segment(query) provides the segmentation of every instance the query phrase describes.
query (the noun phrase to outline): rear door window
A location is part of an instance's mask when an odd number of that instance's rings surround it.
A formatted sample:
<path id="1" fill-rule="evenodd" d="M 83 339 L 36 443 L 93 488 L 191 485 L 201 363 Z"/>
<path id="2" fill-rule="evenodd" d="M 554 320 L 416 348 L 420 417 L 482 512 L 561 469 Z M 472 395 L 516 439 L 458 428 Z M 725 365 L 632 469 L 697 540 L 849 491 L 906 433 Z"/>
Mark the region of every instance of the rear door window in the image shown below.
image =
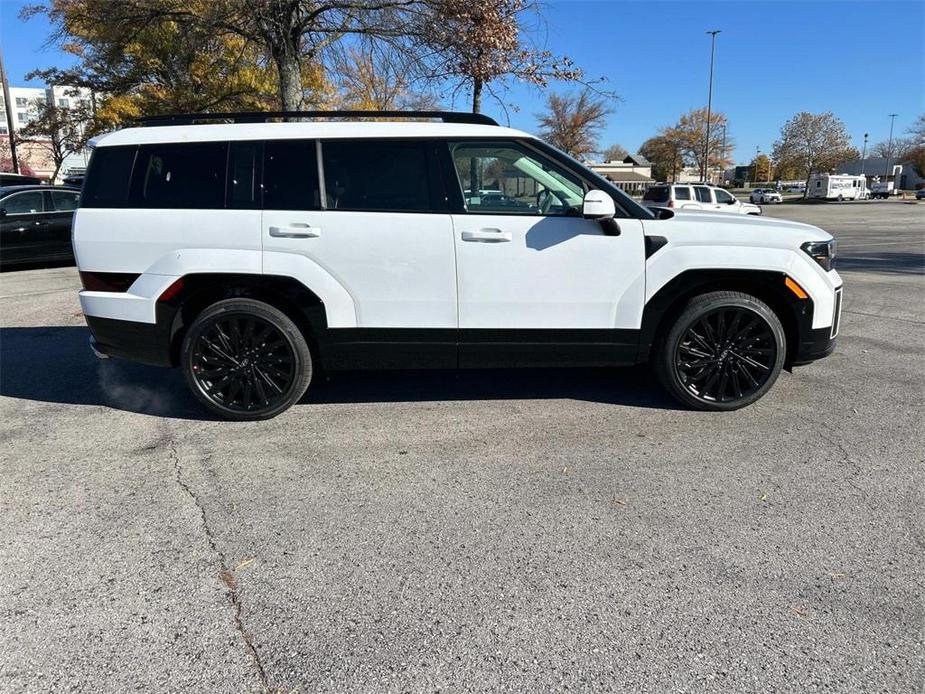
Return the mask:
<path id="1" fill-rule="evenodd" d="M 662 203 L 668 202 L 669 198 L 669 188 L 662 186 L 658 187 L 652 187 L 647 190 L 643 196 L 643 200 L 651 202 Z"/>
<path id="2" fill-rule="evenodd" d="M 708 203 L 712 204 L 713 201 L 711 195 L 710 189 L 704 186 L 695 186 L 694 189 L 698 201 L 704 203 Z"/>
<path id="3" fill-rule="evenodd" d="M 366 140 L 330 140 L 322 142 L 322 151 L 326 209 L 332 210 L 422 212 L 435 209 L 426 141 L 420 140 L 386 141 Z"/>
<path id="4" fill-rule="evenodd" d="M 225 201 L 225 182 L 228 142 L 199 142 L 144 145 L 139 148 L 137 163 L 134 168 L 130 198 L 133 206 L 142 208 L 209 209 L 223 208 Z"/>
<path id="5" fill-rule="evenodd" d="M 675 200 L 691 200 L 691 195 L 690 188 L 685 186 L 679 186 L 674 188 Z"/>
<path id="6" fill-rule="evenodd" d="M 80 193 L 75 191 L 51 191 L 51 195 L 54 211 L 59 212 L 68 212 L 77 209 L 80 197 Z"/>
<path id="7" fill-rule="evenodd" d="M 263 164 L 264 168 L 263 205 L 264 209 L 281 210 L 321 210 L 317 159 L 316 155 L 317 145 L 315 140 L 268 140 L 265 144 Z"/>

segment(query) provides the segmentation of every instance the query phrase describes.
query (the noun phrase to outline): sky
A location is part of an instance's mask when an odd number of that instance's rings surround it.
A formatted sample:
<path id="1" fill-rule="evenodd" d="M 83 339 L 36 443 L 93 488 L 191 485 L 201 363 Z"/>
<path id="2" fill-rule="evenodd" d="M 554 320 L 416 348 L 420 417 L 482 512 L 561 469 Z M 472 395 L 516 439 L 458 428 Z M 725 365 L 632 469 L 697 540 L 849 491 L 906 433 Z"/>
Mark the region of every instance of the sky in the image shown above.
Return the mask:
<path id="1" fill-rule="evenodd" d="M 864 132 L 869 133 L 871 144 L 888 139 L 891 113 L 897 113 L 894 135 L 902 135 L 925 108 L 925 5 L 922 0 L 800 0 L 722 0 L 713 2 L 656 0 L 544 0 L 542 23 L 531 22 L 532 43 L 573 59 L 589 79 L 606 78 L 603 87 L 620 95 L 599 140 L 602 147 L 618 142 L 632 152 L 661 126 L 671 125 L 688 109 L 706 106 L 710 56 L 709 30 L 718 29 L 712 107 L 728 116 L 736 163 L 748 163 L 758 148 L 768 153 L 786 120 L 799 111 L 832 111 L 845 123 L 854 145 L 861 149 Z M 22 0 L 0 0 L 0 42 L 11 86 L 26 86 L 25 74 L 36 68 L 67 65 L 71 58 L 46 44 L 51 29 L 42 16 L 23 22 L 18 17 Z M 505 98 L 517 107 L 507 114 L 489 99 L 482 110 L 500 121 L 533 133 L 537 130 L 536 114 L 543 110 L 544 92 L 528 85 L 514 84 Z M 575 85 L 553 83 L 549 89 L 563 92 L 576 91 Z M 452 106 L 464 110 L 467 102 L 463 96 Z"/>

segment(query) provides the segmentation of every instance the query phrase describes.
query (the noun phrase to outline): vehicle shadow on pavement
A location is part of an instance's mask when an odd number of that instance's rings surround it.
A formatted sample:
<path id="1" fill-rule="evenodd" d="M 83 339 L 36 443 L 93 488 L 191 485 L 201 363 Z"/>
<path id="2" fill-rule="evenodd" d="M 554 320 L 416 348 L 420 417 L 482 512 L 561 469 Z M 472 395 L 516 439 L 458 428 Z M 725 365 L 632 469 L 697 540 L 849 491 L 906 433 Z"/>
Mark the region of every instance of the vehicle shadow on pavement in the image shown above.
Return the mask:
<path id="1" fill-rule="evenodd" d="M 839 255 L 836 261 L 836 270 L 855 270 L 873 272 L 879 272 L 895 274 L 925 274 L 925 254 L 913 252 L 876 252 L 866 253 L 857 250 L 858 255 Z"/>
<path id="2" fill-rule="evenodd" d="M 215 419 L 192 398 L 178 370 L 148 366 L 117 359 L 98 360 L 88 346 L 89 331 L 82 326 L 0 328 L 0 396 L 52 403 L 104 406 L 131 412 L 182 419 L 209 420 Z M 645 367 L 621 369 L 516 369 L 448 371 L 372 371 L 317 374 L 302 404 L 331 404 L 510 399 L 574 399 L 647 408 L 678 409 L 678 405 L 658 385 Z"/>

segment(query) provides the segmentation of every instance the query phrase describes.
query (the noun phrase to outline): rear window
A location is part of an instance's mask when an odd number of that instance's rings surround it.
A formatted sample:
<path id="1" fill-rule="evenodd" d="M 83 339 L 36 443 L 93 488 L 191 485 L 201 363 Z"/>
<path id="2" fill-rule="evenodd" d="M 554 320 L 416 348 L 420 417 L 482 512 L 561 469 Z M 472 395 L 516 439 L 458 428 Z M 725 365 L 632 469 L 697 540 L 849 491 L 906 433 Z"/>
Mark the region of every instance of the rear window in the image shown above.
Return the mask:
<path id="1" fill-rule="evenodd" d="M 690 188 L 685 186 L 679 186 L 674 188 L 674 194 L 676 200 L 691 200 L 691 195 Z"/>
<path id="2" fill-rule="evenodd" d="M 326 202 L 329 210 L 397 211 L 422 212 L 431 209 L 431 193 L 425 141 L 351 141 L 335 140 L 322 142 Z"/>
<path id="3" fill-rule="evenodd" d="M 130 179 L 137 148 L 133 145 L 123 147 L 97 147 L 92 154 L 87 175 L 83 185 L 81 204 L 85 207 L 124 207 L 127 200 Z"/>
<path id="4" fill-rule="evenodd" d="M 225 178 L 228 144 L 224 142 L 202 142 L 195 143 L 143 145 L 139 149 L 133 177 L 130 197 L 133 207 L 186 209 L 191 208 L 212 209 L 225 207 Z"/>
<path id="5" fill-rule="evenodd" d="M 661 203 L 668 202 L 669 198 L 669 189 L 663 185 L 658 187 L 651 187 L 644 193 L 643 200 L 645 201 Z"/>

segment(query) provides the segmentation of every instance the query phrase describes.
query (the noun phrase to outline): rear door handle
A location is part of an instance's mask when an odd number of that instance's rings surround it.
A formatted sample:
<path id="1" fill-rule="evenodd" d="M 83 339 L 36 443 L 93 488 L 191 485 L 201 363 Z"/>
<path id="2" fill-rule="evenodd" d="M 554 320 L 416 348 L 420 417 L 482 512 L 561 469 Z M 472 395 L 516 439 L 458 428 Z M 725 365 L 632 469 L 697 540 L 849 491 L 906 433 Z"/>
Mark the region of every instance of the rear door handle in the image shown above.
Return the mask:
<path id="1" fill-rule="evenodd" d="M 489 228 L 472 231 L 463 231 L 461 234 L 461 240 L 468 242 L 480 242 L 489 243 L 508 242 L 512 241 L 512 236 L 511 232 L 504 232 L 499 229 Z"/>
<path id="2" fill-rule="evenodd" d="M 321 229 L 302 223 L 294 223 L 287 226 L 269 226 L 269 236 L 278 238 L 316 238 L 321 236 Z"/>

